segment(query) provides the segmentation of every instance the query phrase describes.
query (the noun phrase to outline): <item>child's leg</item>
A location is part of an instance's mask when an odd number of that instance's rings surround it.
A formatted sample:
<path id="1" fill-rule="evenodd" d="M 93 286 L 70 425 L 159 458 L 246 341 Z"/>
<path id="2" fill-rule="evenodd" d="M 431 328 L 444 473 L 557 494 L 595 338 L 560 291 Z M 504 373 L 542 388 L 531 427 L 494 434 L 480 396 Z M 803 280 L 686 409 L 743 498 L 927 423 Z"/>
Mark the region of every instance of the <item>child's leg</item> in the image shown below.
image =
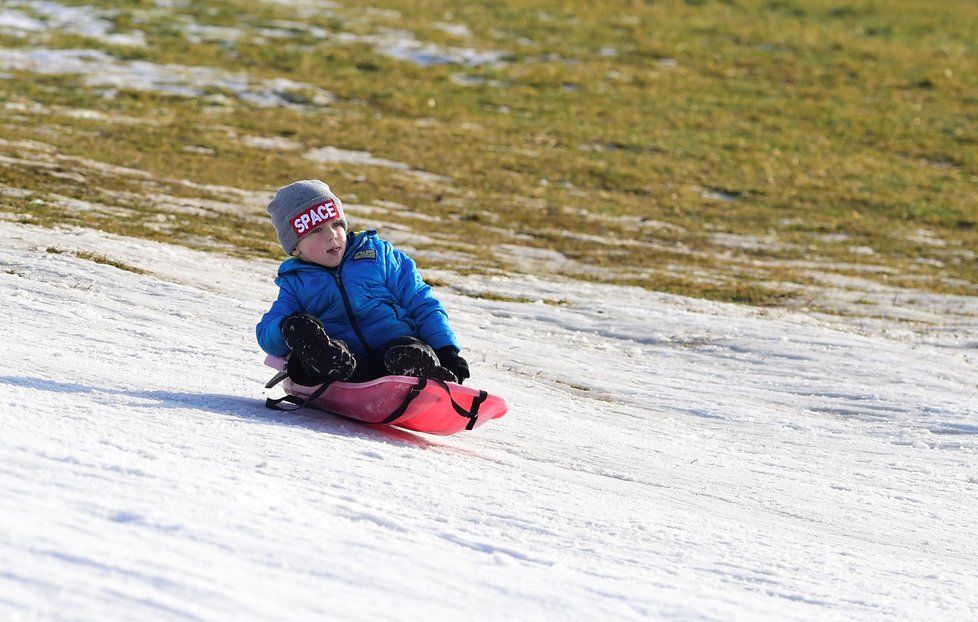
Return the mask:
<path id="1" fill-rule="evenodd" d="M 357 366 L 353 375 L 349 378 L 348 382 L 365 382 L 389 375 L 383 363 L 383 355 L 375 353 L 369 356 L 359 356 L 357 360 Z"/>

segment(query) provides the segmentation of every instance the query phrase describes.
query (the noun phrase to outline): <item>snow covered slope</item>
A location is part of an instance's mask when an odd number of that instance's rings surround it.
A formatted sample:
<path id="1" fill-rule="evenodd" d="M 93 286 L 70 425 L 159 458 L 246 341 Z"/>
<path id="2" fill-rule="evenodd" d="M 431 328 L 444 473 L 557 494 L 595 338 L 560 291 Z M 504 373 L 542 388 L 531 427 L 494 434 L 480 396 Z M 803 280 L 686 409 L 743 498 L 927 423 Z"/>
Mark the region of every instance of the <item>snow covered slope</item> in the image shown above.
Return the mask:
<path id="1" fill-rule="evenodd" d="M 253 339 L 253 326 L 274 295 L 274 264 L 237 260 L 84 230 L 55 231 L 0 221 L 0 618 L 7 620 L 555 619 L 800 620 L 975 619 L 978 615 L 978 376 L 974 332 L 930 344 L 907 333 L 900 339 L 856 332 L 801 315 L 718 304 L 607 286 L 439 274 L 440 289 L 473 367 L 473 383 L 508 397 L 511 414 L 469 434 L 443 438 L 366 427 L 308 412 L 287 415 L 264 409 L 262 383 L 271 376 Z M 85 259 L 87 250 L 147 271 L 144 275 Z"/>

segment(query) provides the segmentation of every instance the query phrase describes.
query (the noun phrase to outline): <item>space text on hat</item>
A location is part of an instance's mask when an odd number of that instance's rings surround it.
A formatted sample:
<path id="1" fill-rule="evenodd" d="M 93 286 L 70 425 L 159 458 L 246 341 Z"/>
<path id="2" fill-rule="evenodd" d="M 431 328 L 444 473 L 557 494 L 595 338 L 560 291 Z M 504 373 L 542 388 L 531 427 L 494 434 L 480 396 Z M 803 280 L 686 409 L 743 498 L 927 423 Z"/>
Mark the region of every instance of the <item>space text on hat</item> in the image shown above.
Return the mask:
<path id="1" fill-rule="evenodd" d="M 342 211 L 337 202 L 330 198 L 324 202 L 313 206 L 294 217 L 291 222 L 292 228 L 299 240 L 313 229 L 325 222 L 337 219 L 342 218 Z"/>

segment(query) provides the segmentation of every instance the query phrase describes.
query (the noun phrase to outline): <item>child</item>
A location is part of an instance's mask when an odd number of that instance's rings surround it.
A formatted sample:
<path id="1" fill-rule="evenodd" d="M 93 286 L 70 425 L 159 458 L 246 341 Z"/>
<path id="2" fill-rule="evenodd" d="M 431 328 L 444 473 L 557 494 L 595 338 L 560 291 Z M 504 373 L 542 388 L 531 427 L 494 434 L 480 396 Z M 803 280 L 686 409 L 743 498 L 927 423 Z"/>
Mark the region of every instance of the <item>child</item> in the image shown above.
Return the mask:
<path id="1" fill-rule="evenodd" d="M 301 385 L 311 386 L 335 380 L 365 381 L 386 375 L 406 375 L 461 382 L 470 376 L 467 361 L 459 355 L 459 347 L 444 308 L 421 278 L 412 259 L 377 236 L 376 230 L 350 233 L 342 204 L 325 182 L 303 179 L 281 188 L 267 208 L 282 248 L 291 258 L 281 263 L 275 283 L 280 287 L 278 298 L 256 327 L 259 345 L 269 354 L 289 357 L 287 370 L 291 379 Z"/>

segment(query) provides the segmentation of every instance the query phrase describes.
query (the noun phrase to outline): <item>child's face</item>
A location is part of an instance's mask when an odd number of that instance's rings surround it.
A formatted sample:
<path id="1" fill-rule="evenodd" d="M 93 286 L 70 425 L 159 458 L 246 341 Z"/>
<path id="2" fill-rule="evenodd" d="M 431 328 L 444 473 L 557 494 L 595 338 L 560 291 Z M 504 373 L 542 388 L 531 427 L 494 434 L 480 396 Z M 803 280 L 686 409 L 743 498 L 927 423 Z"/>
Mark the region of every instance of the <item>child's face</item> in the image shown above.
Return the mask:
<path id="1" fill-rule="evenodd" d="M 339 265 L 346 248 L 346 230 L 341 220 L 333 220 L 314 229 L 302 238 L 293 254 L 297 256 L 304 261 L 315 263 L 326 267 L 333 268 Z"/>

